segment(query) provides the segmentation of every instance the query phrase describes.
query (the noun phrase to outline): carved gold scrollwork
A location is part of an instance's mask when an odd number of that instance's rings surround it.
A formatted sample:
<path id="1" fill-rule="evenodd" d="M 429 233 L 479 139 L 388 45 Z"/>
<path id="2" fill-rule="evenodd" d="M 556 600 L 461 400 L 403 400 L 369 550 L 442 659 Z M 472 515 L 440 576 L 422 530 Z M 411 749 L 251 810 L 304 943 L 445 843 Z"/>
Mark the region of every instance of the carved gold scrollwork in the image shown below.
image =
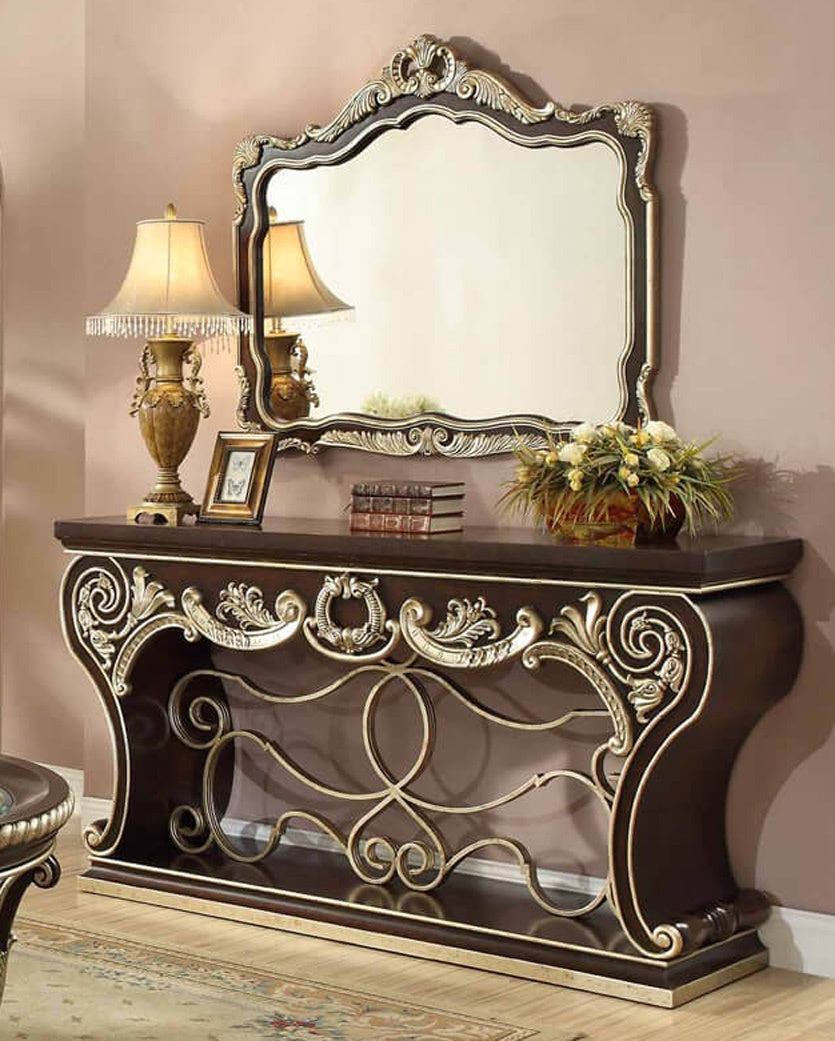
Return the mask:
<path id="1" fill-rule="evenodd" d="M 466 599 L 454 599 L 449 601 L 446 618 L 431 630 L 426 629 L 432 617 L 431 608 L 418 598 L 412 597 L 403 602 L 400 612 L 400 625 L 405 641 L 416 652 L 433 663 L 455 669 L 470 669 L 487 667 L 501 663 L 518 655 L 537 639 L 542 629 L 542 622 L 532 607 L 521 607 L 516 614 L 516 629 L 508 636 L 501 639 L 499 626 L 494 612 L 481 597 L 472 602 Z"/>
<path id="2" fill-rule="evenodd" d="M 608 621 L 607 632 L 613 659 L 610 669 L 628 689 L 627 698 L 634 708 L 638 723 L 646 723 L 659 707 L 668 693 L 678 695 L 686 687 L 690 659 L 689 642 L 680 623 L 672 613 L 656 605 L 633 608 L 625 612 L 615 635 L 612 623 L 614 610 Z"/>
<path id="3" fill-rule="evenodd" d="M 400 628 L 397 622 L 386 619 L 386 611 L 377 589 L 378 578 L 367 580 L 345 572 L 338 576 L 326 576 L 315 603 L 313 617 L 305 620 L 304 633 L 311 645 L 322 654 L 338 660 L 358 660 L 377 661 L 387 656 L 399 640 Z M 334 621 L 332 610 L 335 600 L 361 600 L 366 610 L 366 619 L 360 626 L 342 626 Z"/>
<path id="4" fill-rule="evenodd" d="M 490 432 L 483 430 L 477 432 L 457 431 L 444 424 L 433 424 L 401 430 L 389 431 L 368 429 L 356 430 L 335 427 L 323 432 L 317 441 L 306 444 L 302 450 L 315 453 L 322 447 L 345 447 L 368 452 L 399 456 L 436 455 L 452 458 L 470 458 L 511 452 L 518 444 L 518 436 L 511 431 Z M 536 449 L 545 448 L 548 443 L 546 436 L 533 434 L 525 443 Z M 278 442 L 277 451 L 287 448 L 302 448 L 298 438 Z M 504 425 L 512 427 L 514 417 L 507 417 Z"/>
<path id="5" fill-rule="evenodd" d="M 188 587 L 182 594 L 183 611 L 196 631 L 217 645 L 243 651 L 260 650 L 275 647 L 291 638 L 297 633 L 306 612 L 305 601 L 294 591 L 284 591 L 276 598 L 273 615 L 264 605 L 262 592 L 259 587 L 230 582 L 220 595 L 214 618 L 203 605 L 202 594 L 194 587 Z M 226 624 L 224 619 L 231 619 L 235 625 Z"/>
<path id="6" fill-rule="evenodd" d="M 553 644 L 528 658 L 532 664 L 542 657 L 558 657 L 585 674 L 610 709 L 615 730 L 615 740 L 624 750 L 615 754 L 626 754 L 631 746 L 631 736 L 625 744 L 617 737 L 631 731 L 622 700 L 606 673 L 626 689 L 626 698 L 633 707 L 638 724 L 646 724 L 669 692 L 677 695 L 685 688 L 689 667 L 689 643 L 683 628 L 673 613 L 658 605 L 652 604 L 626 609 L 631 593 L 621 597 L 608 616 L 602 614 L 602 602 L 598 593 L 590 592 L 581 597 L 584 612 L 573 605 L 564 606 L 551 624 L 550 632 L 563 635 L 569 643 L 560 642 L 555 646 L 564 648 L 556 655 Z M 566 649 L 570 642 L 584 657 L 569 656 Z"/>
<path id="7" fill-rule="evenodd" d="M 538 669 L 544 660 L 556 660 L 568 665 L 587 679 L 604 703 L 612 722 L 614 732 L 611 738 L 595 752 L 592 762 L 592 772 L 601 788 L 608 795 L 614 795 L 613 790 L 603 772 L 603 757 L 606 751 L 620 757 L 627 755 L 634 743 L 632 722 L 624 702 L 612 681 L 604 670 L 584 652 L 561 641 L 540 641 L 525 650 L 522 656 L 522 663 L 528 669 Z"/>
<path id="8" fill-rule="evenodd" d="M 218 645 L 240 650 L 254 650 L 277 646 L 297 634 L 306 612 L 305 601 L 293 591 L 282 591 L 275 600 L 275 616 L 265 608 L 260 588 L 231 583 L 221 594 L 214 618 L 203 605 L 201 592 L 192 586 L 181 595 L 181 610 L 175 610 L 175 596 L 141 566 L 134 567 L 130 581 L 118 562 L 111 560 L 108 567 L 98 564 L 85 569 L 75 581 L 71 595 L 71 620 L 81 645 L 86 647 L 113 692 L 120 697 L 130 692 L 129 677 L 135 660 L 145 643 L 158 632 L 167 628 L 181 628 L 186 640 L 195 641 L 202 636 Z M 230 625 L 222 619 L 230 619 L 235 623 Z"/>
<path id="9" fill-rule="evenodd" d="M 88 568 L 76 579 L 72 595 L 72 620 L 81 643 L 86 646 L 114 693 L 121 696 L 129 692 L 127 679 L 135 657 L 143 643 L 160 629 L 177 626 L 183 629 L 187 639 L 197 639 L 197 634 L 184 616 L 169 609 L 175 605 L 174 596 L 160 583 L 150 579 L 148 572 L 141 566 L 134 568 L 130 581 L 116 561 L 110 561 L 112 571 L 100 565 Z"/>
<path id="10" fill-rule="evenodd" d="M 239 396 L 236 413 L 236 418 L 239 429 L 249 431 L 262 431 L 264 428 L 262 424 L 247 419 L 247 414 L 252 391 L 250 382 L 242 365 L 236 365 L 234 371 L 239 383 Z"/>
<path id="11" fill-rule="evenodd" d="M 382 107 L 390 104 L 399 97 L 410 96 L 428 99 L 445 92 L 453 93 L 462 99 L 472 99 L 480 106 L 511 115 L 524 124 L 535 124 L 551 118 L 556 110 L 552 102 L 540 107 L 533 106 L 516 90 L 497 75 L 471 67 L 447 44 L 426 33 L 411 44 L 397 51 L 378 78 L 366 83 L 350 100 L 330 123 L 322 127 L 310 125 L 300 134 L 290 139 L 261 135 L 251 135 L 238 144 L 233 159 L 233 182 L 237 202 L 235 214 L 236 223 L 240 223 L 247 202 L 243 181 L 245 171 L 259 164 L 265 147 L 286 150 L 297 148 L 310 140 L 327 144 Z"/>

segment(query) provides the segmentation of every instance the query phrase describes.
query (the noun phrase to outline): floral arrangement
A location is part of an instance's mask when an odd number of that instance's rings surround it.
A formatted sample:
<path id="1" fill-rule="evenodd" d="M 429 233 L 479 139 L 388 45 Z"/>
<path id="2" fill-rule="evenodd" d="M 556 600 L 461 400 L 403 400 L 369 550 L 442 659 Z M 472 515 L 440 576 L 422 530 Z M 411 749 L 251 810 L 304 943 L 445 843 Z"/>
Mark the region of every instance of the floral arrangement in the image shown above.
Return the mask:
<path id="1" fill-rule="evenodd" d="M 703 452 L 710 445 L 684 442 L 669 424 L 653 420 L 637 428 L 618 422 L 596 426 L 585 422 L 573 428 L 568 440 L 554 441 L 545 449 L 536 450 L 522 445 L 515 452 L 520 465 L 500 503 L 536 520 L 549 530 L 559 530 L 571 524 L 606 522 L 614 505 L 631 502 L 643 514 L 649 529 L 663 529 L 670 519 L 683 520 L 686 530 L 693 533 L 706 523 L 716 524 L 733 513 L 733 501 L 727 485 L 737 476 L 737 466 L 730 456 L 706 457 Z"/>

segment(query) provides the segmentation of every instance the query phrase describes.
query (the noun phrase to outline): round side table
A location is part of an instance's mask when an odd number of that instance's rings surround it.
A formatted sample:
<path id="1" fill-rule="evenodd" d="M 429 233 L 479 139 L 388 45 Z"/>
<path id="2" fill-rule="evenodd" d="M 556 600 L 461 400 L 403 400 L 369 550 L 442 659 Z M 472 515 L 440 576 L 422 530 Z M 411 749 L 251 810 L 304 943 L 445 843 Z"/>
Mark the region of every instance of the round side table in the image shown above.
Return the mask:
<path id="1" fill-rule="evenodd" d="M 0 755 L 0 1000 L 3 992 L 9 949 L 13 942 L 12 925 L 22 897 L 31 882 L 44 889 L 54 886 L 60 878 L 60 867 L 53 853 L 58 832 L 71 815 L 74 807 L 74 798 L 66 782 L 54 772 L 29 761 Z"/>

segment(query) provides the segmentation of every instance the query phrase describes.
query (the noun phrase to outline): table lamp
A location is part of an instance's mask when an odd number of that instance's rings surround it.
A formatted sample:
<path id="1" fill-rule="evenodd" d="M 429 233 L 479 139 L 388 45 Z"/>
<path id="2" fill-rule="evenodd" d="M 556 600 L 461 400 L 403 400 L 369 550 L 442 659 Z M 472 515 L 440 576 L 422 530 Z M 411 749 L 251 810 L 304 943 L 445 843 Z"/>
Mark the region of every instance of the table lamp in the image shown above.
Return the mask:
<path id="1" fill-rule="evenodd" d="M 164 218 L 138 221 L 132 257 L 123 284 L 114 298 L 101 312 L 87 319 L 87 334 L 147 338 L 140 360 L 140 373 L 129 414 L 137 415 L 145 443 L 158 468 L 156 483 L 139 505 L 128 508 L 127 520 L 179 525 L 187 515 L 198 513 L 198 506 L 181 485 L 178 469 L 193 442 L 200 416 L 210 415 L 200 373 L 201 359 L 193 339 L 251 330 L 251 318 L 233 307 L 220 293 L 209 266 L 203 232 L 203 221 L 178 219 L 174 205 L 168 205 Z M 184 383 L 184 365 L 192 366 Z"/>
<path id="2" fill-rule="evenodd" d="M 319 405 L 319 400 L 306 368 L 308 352 L 298 333 L 284 329 L 283 320 L 302 317 L 352 311 L 351 307 L 329 290 L 317 273 L 308 250 L 302 221 L 278 222 L 275 208 L 269 210 L 270 223 L 263 251 L 263 285 L 265 328 L 265 348 L 271 368 L 270 399 L 271 412 L 277 419 L 290 421 L 308 416 L 311 405 Z"/>

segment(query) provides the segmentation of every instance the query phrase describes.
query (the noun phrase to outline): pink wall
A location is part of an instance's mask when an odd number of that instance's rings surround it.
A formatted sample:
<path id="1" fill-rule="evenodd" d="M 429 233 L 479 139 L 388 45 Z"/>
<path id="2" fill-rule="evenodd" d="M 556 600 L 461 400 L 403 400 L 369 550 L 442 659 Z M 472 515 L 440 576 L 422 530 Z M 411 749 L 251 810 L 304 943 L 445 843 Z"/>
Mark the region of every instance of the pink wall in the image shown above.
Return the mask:
<path id="1" fill-rule="evenodd" d="M 835 483 L 828 452 L 835 445 L 831 170 L 835 164 L 831 127 L 831 58 L 835 14 L 828 0 L 807 0 L 802 15 L 777 0 L 636 0 L 619 6 L 602 0 L 532 0 L 511 6 L 496 0 L 312 0 L 304 5 L 242 0 L 87 0 L 86 15 L 86 225 L 61 245 L 66 266 L 86 264 L 85 309 L 97 310 L 113 294 L 129 255 L 134 223 L 174 201 L 182 214 L 209 220 L 209 247 L 221 286 L 232 294 L 230 157 L 238 140 L 252 131 L 293 134 L 306 122 L 329 119 L 348 95 L 385 63 L 393 49 L 428 30 L 510 74 L 532 89 L 574 105 L 634 97 L 650 102 L 659 114 L 660 145 L 655 175 L 663 199 L 662 373 L 658 406 L 688 436 L 722 434 L 722 446 L 761 462 L 761 478 L 743 491 L 739 527 L 808 539 L 807 556 L 792 584 L 807 619 L 806 657 L 797 688 L 770 713 L 745 745 L 734 777 L 729 808 L 730 849 L 740 881 L 769 889 L 781 904 L 835 913 L 835 820 L 827 791 L 835 774 L 833 622 L 835 535 L 829 518 Z M 120 513 L 152 475 L 126 403 L 131 399 L 136 348 L 103 340 L 86 342 L 86 513 Z M 346 483 L 368 460 L 344 452 L 315 460 L 288 458 L 280 461 L 270 512 L 308 512 L 313 499 L 321 513 L 341 507 Z M 215 430 L 235 426 L 232 354 L 208 353 L 207 386 L 214 406 L 183 472 L 188 488 L 201 492 Z M 37 536 L 7 522 L 3 558 L 18 560 L 14 583 L 3 588 L 4 618 L 16 596 L 37 597 L 44 638 L 53 626 L 54 601 L 27 591 L 21 554 L 27 551 L 42 562 L 45 579 L 59 574 L 45 524 Z M 73 701 L 71 718 L 87 727 L 84 760 L 89 792 L 105 795 L 110 784 L 107 730 L 92 694 Z M 21 676 L 9 685 L 11 636 L 3 629 L 5 743 L 30 750 L 42 704 L 34 712 Z M 506 460 L 470 464 L 462 469 L 473 490 L 469 521 L 490 520 L 500 483 L 509 472 Z M 63 313 L 60 325 L 62 346 L 72 351 L 73 379 L 49 376 L 59 402 L 80 369 L 79 318 Z M 62 734 L 44 734 L 41 757 L 54 760 L 68 748 Z M 77 683 L 68 656 L 56 668 L 55 681 L 64 692 Z M 24 373 L 6 363 L 6 397 L 26 386 Z M 42 336 L 42 310 L 31 306 L 22 319 L 31 335 Z M 80 457 L 72 448 L 66 473 L 80 481 Z M 53 84 L 55 113 L 68 104 L 60 83 Z M 82 765 L 77 743 L 72 745 L 74 766 Z M 78 294 L 63 290 L 69 308 Z"/>
<path id="2" fill-rule="evenodd" d="M 83 224 L 84 42 L 83 3 L 78 0 L 35 0 L 31 3 L 0 2 L 0 180 L 2 184 L 2 539 L 0 546 L 0 678 L 3 699 L 1 724 L 4 750 L 60 764 L 82 766 L 85 722 L 94 712 L 89 682 L 68 663 L 56 611 L 57 587 L 65 560 L 51 533 L 55 515 L 83 514 L 84 448 Z"/>

